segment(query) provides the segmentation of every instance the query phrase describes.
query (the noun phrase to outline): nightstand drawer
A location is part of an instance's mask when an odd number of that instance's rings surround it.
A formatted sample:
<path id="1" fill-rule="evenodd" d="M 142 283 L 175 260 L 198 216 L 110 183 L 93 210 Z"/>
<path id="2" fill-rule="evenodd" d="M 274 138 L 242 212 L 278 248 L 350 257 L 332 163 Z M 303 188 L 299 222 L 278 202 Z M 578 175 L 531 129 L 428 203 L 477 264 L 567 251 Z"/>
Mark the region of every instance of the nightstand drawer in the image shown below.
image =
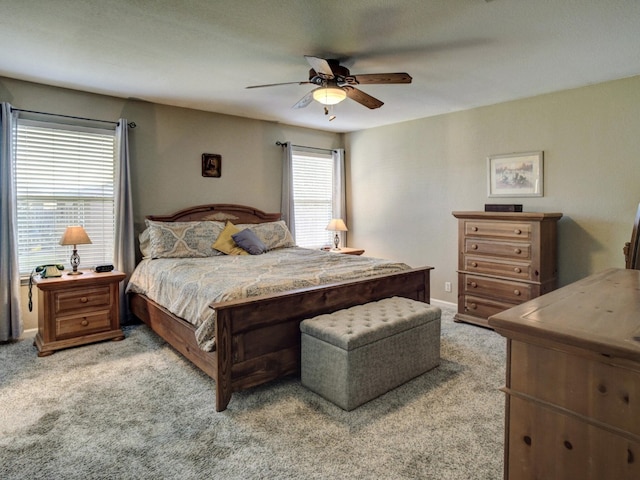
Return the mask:
<path id="1" fill-rule="evenodd" d="M 56 318 L 56 339 L 60 339 L 77 336 L 109 330 L 111 326 L 111 316 L 109 310 L 99 312 L 95 312 L 82 316 L 60 317 Z"/>
<path id="2" fill-rule="evenodd" d="M 81 289 L 74 289 L 56 292 L 55 297 L 55 310 L 56 314 L 62 314 L 74 312 L 87 308 L 93 309 L 97 307 L 108 307 L 110 304 L 110 289 L 109 285 L 87 288 Z"/>

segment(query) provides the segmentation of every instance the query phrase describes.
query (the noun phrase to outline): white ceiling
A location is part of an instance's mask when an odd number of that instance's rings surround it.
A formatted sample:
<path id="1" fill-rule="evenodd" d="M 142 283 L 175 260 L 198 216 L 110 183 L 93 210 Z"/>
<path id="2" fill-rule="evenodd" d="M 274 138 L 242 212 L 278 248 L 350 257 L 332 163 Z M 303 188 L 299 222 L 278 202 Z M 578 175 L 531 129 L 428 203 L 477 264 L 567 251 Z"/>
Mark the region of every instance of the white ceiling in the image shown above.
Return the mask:
<path id="1" fill-rule="evenodd" d="M 347 132 L 491 104 L 640 74 L 640 0 L 312 0 L 0 0 L 0 76 L 20 79 L 86 91 L 339 132 Z M 370 110 L 348 99 L 335 107 L 336 120 L 330 122 L 316 102 L 301 110 L 290 107 L 315 86 L 291 85 L 246 90 L 247 85 L 307 81 L 309 67 L 303 55 L 345 59 L 352 73 L 408 72 L 414 79 L 411 85 L 365 85 L 361 89 L 386 103 L 380 109 Z"/>

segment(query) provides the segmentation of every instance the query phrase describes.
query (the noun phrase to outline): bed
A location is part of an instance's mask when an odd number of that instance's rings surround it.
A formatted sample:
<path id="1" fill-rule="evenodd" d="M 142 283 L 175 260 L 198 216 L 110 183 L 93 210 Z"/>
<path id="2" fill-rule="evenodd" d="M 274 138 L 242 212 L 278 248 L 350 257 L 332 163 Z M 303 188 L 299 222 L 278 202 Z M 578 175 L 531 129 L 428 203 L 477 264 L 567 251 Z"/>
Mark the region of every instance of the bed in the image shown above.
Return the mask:
<path id="1" fill-rule="evenodd" d="M 319 282 L 316 277 L 311 281 L 295 279 L 283 291 L 284 283 L 266 290 L 270 293 L 244 294 L 203 296 L 206 282 L 202 281 L 198 299 L 178 298 L 164 305 L 154 300 L 150 289 L 146 289 L 136 283 L 139 270 L 155 266 L 157 270 L 165 272 L 165 280 L 171 278 L 169 272 L 176 272 L 198 266 L 210 259 L 191 258 L 177 267 L 167 259 L 142 260 L 131 277 L 127 290 L 132 313 L 195 365 L 215 380 L 216 410 L 221 412 L 227 408 L 233 392 L 259 385 L 283 376 L 298 373 L 300 366 L 300 322 L 306 318 L 393 296 L 399 296 L 429 303 L 430 299 L 429 275 L 432 267 L 412 268 L 405 266 L 396 272 L 386 263 L 378 262 L 375 272 L 364 273 L 361 279 L 355 272 L 346 280 L 336 280 L 331 275 L 334 270 L 339 270 L 338 260 L 357 265 L 364 261 L 353 256 L 305 250 L 293 246 L 275 250 L 264 255 L 251 255 L 240 258 L 212 257 L 211 262 L 235 264 L 235 271 L 257 261 L 266 262 L 270 255 L 283 264 L 298 261 L 298 257 L 314 257 L 324 255 L 330 267 L 323 267 L 328 276 Z M 231 222 L 239 227 L 243 225 L 260 227 L 279 223 L 280 214 L 269 214 L 254 208 L 232 204 L 213 204 L 188 208 L 171 215 L 147 217 L 148 221 L 163 224 L 175 222 L 203 222 L 209 224 Z M 192 319 L 182 318 L 172 303 L 180 304 L 187 309 L 192 303 L 203 303 L 211 314 L 199 324 Z M 217 272 L 208 276 L 208 283 L 227 276 Z M 201 331 L 208 321 L 211 339 L 204 338 Z M 166 268 L 159 260 L 168 261 Z"/>

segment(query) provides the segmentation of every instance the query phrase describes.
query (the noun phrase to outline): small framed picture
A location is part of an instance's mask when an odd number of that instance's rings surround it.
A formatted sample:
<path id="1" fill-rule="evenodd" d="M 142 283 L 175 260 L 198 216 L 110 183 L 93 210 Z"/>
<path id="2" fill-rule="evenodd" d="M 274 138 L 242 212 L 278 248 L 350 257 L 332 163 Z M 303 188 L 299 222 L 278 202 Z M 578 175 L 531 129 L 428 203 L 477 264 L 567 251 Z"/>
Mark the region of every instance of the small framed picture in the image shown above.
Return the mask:
<path id="1" fill-rule="evenodd" d="M 495 155 L 489 156 L 487 160 L 488 172 L 487 178 L 488 182 L 488 197 L 543 197 L 543 151 L 538 152 L 531 152 Z"/>
<path id="2" fill-rule="evenodd" d="M 221 177 L 221 155 L 216 154 L 202 153 L 202 177 Z"/>

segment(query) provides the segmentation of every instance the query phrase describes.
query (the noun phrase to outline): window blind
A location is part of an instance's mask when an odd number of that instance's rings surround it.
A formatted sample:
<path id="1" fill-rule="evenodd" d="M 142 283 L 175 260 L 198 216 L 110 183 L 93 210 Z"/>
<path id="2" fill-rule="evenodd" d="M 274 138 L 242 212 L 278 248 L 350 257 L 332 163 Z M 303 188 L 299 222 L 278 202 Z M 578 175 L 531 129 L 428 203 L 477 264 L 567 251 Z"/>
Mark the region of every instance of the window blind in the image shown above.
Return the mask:
<path id="1" fill-rule="evenodd" d="M 332 244 L 333 232 L 326 231 L 326 227 L 332 218 L 333 204 L 333 160 L 331 154 L 312 153 L 293 151 L 292 166 L 295 221 L 296 242 L 299 246 L 307 248 L 319 248 Z"/>
<path id="2" fill-rule="evenodd" d="M 60 263 L 69 268 L 69 260 L 73 247 L 59 245 L 59 241 L 67 226 L 80 225 L 84 227 L 93 244 L 77 246 L 81 260 L 81 269 L 104 263 L 112 263 L 114 244 L 114 162 L 115 132 L 110 130 L 19 119 L 17 130 L 16 157 L 16 179 L 19 262 L 21 274 L 28 274 L 36 265 Z"/>

